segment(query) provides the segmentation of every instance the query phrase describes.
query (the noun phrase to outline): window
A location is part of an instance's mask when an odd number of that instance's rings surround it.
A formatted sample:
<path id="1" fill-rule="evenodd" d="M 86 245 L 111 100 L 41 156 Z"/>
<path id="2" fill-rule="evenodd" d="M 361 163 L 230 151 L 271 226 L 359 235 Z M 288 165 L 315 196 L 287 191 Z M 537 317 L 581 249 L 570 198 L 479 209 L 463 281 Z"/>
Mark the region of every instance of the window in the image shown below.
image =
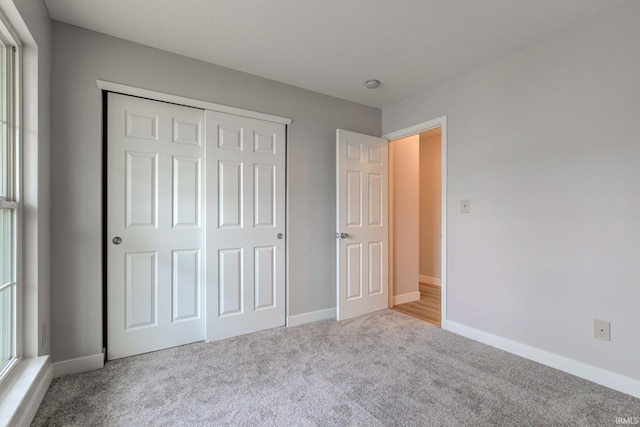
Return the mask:
<path id="1" fill-rule="evenodd" d="M 15 47 L 7 43 L 0 38 L 0 379 L 4 376 L 19 355 L 18 334 L 19 283 L 16 277 L 18 256 L 17 228 L 20 214 L 18 192 L 19 177 L 16 117 L 15 87 L 16 83 L 15 74 Z"/>

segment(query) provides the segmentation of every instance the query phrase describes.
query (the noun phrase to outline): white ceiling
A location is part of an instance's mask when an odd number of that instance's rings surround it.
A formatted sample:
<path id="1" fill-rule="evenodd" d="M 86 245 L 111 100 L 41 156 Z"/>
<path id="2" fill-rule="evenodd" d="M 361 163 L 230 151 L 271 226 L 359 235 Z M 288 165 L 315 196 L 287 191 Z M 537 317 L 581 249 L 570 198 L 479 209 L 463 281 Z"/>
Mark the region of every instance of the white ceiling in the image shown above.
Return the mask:
<path id="1" fill-rule="evenodd" d="M 438 84 L 525 48 L 634 0 L 157 0 L 44 0 L 53 19 L 285 83 L 368 105 L 382 108 L 429 89 Z M 380 79 L 383 85 L 374 91 L 364 88 L 364 81 L 372 78 Z"/>

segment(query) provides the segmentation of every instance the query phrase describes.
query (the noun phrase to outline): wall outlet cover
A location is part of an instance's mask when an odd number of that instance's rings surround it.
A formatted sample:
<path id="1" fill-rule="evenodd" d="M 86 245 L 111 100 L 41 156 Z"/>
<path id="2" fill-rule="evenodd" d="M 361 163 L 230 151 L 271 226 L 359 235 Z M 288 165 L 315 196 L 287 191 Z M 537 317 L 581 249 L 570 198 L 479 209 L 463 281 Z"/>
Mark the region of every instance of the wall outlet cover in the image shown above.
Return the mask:
<path id="1" fill-rule="evenodd" d="M 610 341 L 610 322 L 605 320 L 595 319 L 594 322 L 594 337 L 601 340 Z"/>

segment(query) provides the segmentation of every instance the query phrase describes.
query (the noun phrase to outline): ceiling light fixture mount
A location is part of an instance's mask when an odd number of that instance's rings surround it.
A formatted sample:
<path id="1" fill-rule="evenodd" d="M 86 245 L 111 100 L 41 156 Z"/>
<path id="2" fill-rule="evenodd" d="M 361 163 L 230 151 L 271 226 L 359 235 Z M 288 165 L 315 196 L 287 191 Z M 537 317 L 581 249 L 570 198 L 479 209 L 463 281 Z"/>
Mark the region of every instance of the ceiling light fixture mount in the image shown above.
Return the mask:
<path id="1" fill-rule="evenodd" d="M 374 89 L 378 88 L 381 84 L 381 83 L 379 80 L 375 79 L 371 79 L 369 80 L 368 80 L 364 83 L 366 88 L 370 89 Z"/>

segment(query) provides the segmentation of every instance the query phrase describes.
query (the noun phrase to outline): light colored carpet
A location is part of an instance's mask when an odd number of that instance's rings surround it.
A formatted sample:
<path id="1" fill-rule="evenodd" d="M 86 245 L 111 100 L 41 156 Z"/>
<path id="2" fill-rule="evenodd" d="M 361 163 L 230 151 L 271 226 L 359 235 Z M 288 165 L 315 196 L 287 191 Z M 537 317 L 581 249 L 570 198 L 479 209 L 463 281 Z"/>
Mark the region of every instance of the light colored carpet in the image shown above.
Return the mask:
<path id="1" fill-rule="evenodd" d="M 640 417 L 640 400 L 453 334 L 396 311 L 386 310 L 343 322 L 325 321 L 289 328 L 279 328 L 213 343 L 200 343 L 109 362 L 102 370 L 59 378 L 53 381 L 33 422 L 34 426 L 364 426 L 564 426 L 614 426 L 616 417 Z"/>

